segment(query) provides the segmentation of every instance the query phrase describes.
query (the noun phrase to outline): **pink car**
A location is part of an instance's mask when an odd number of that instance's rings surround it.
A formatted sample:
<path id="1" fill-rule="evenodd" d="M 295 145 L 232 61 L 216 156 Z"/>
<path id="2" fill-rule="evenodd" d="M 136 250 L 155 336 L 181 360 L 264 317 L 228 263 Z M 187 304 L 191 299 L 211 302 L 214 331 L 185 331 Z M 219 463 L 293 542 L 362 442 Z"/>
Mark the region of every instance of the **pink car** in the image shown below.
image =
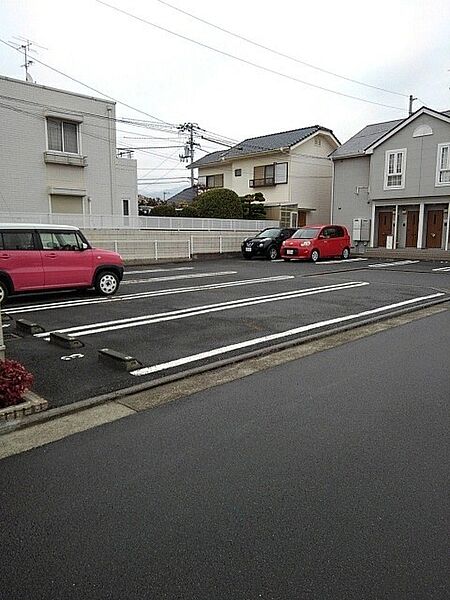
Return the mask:
<path id="1" fill-rule="evenodd" d="M 346 260 L 350 255 L 351 240 L 346 227 L 339 225 L 313 225 L 300 227 L 289 239 L 284 241 L 281 248 L 281 257 L 286 261 L 293 259 L 309 259 L 315 262 L 321 258 L 341 257 Z"/>
<path id="2" fill-rule="evenodd" d="M 122 257 L 117 253 L 92 247 L 78 228 L 70 226 L 33 224 L 0 224 L 0 302 L 5 301 L 9 295 L 22 292 L 94 287 L 99 294 L 106 296 L 113 295 L 118 289 L 124 270 Z"/>

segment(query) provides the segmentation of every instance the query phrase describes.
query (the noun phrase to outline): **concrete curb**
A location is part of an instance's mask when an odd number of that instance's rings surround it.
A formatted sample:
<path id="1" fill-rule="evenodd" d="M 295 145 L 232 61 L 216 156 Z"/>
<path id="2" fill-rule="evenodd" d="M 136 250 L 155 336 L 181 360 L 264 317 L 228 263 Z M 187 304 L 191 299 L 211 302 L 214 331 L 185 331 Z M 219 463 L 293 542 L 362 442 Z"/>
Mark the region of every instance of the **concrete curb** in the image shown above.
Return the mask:
<path id="1" fill-rule="evenodd" d="M 11 424 L 15 422 L 15 420 L 38 413 L 47 409 L 49 402 L 28 389 L 23 396 L 23 401 L 18 404 L 10 406 L 0 409 L 0 424 L 5 424 L 3 423 Z"/>
<path id="2" fill-rule="evenodd" d="M 372 324 L 449 302 L 450 298 L 446 295 L 445 297 L 423 303 L 419 306 L 411 306 L 396 310 L 386 315 L 379 315 L 365 319 L 356 323 L 350 323 L 325 331 L 312 334 L 298 339 L 294 339 L 248 352 L 244 354 L 223 359 L 178 373 L 140 384 L 135 385 L 98 396 L 75 402 L 69 405 L 46 410 L 45 412 L 32 415 L 25 420 L 10 422 L 0 425 L 0 435 L 15 431 L 81 411 L 102 404 L 113 401 L 118 401 L 129 396 L 202 373 L 280 351 L 355 329 L 361 328 Z"/>

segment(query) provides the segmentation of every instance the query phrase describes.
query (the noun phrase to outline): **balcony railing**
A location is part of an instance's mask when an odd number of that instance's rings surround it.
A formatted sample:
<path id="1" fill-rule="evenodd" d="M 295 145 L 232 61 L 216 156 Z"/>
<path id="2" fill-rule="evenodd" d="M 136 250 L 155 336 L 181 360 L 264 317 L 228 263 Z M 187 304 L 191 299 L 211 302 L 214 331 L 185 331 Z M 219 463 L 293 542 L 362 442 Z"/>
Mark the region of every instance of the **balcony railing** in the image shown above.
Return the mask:
<path id="1" fill-rule="evenodd" d="M 252 188 L 276 186 L 274 177 L 267 177 L 269 178 L 255 179 L 250 179 L 249 182 L 249 187 Z"/>

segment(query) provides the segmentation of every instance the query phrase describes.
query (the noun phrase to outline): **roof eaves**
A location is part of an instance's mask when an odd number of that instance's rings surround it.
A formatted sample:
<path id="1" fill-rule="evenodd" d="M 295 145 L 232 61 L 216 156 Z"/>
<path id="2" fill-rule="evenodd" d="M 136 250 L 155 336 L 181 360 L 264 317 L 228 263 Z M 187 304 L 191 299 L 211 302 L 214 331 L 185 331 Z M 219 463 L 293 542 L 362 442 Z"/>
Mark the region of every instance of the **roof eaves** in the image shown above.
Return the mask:
<path id="1" fill-rule="evenodd" d="M 367 154 L 372 154 L 374 149 L 388 139 L 393 135 L 402 129 L 407 125 L 423 114 L 429 114 L 437 118 L 445 121 L 450 122 L 450 117 L 446 115 L 441 112 L 429 108 L 423 105 L 422 107 L 407 117 L 397 125 L 382 135 L 376 141 L 372 143 L 363 150 Z"/>

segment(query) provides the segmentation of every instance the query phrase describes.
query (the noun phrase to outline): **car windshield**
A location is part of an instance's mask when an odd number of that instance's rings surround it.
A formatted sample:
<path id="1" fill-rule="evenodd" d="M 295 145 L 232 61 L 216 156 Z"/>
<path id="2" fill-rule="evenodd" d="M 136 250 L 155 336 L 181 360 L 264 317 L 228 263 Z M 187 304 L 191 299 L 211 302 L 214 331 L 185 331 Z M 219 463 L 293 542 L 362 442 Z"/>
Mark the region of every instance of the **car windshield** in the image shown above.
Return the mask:
<path id="1" fill-rule="evenodd" d="M 297 230 L 292 237 L 292 238 L 303 239 L 311 239 L 316 237 L 318 232 L 318 228 L 302 228 L 298 230 Z"/>
<path id="2" fill-rule="evenodd" d="M 255 236 L 257 238 L 275 238 L 280 235 L 280 230 L 275 228 L 271 229 L 266 229 L 262 231 Z"/>

